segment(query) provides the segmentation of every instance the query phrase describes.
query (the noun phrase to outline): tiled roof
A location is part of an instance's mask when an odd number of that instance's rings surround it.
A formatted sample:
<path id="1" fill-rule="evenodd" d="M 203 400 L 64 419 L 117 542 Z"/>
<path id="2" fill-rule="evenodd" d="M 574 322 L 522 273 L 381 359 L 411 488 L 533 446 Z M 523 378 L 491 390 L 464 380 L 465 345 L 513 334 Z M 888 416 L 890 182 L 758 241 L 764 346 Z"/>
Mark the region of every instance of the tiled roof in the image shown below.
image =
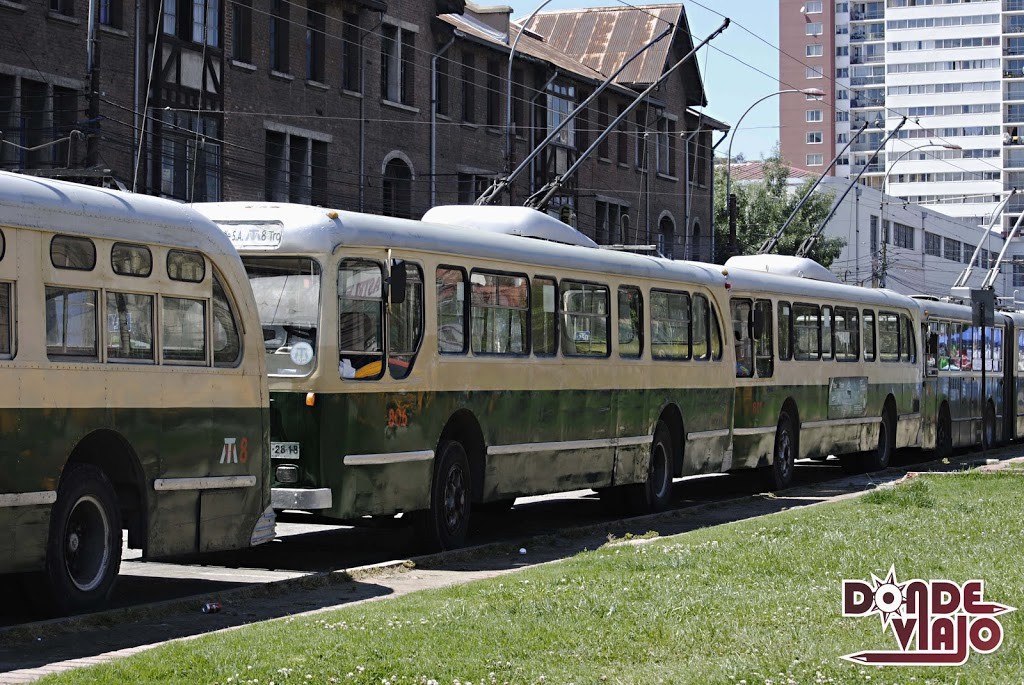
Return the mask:
<path id="1" fill-rule="evenodd" d="M 759 161 L 753 161 L 749 162 L 733 162 L 730 167 L 730 174 L 733 182 L 744 181 L 759 181 L 764 179 L 763 162 Z M 815 178 L 820 175 L 814 172 L 801 168 L 790 166 L 789 178 L 794 179 L 800 179 Z M 724 160 L 719 163 L 725 164 Z"/>

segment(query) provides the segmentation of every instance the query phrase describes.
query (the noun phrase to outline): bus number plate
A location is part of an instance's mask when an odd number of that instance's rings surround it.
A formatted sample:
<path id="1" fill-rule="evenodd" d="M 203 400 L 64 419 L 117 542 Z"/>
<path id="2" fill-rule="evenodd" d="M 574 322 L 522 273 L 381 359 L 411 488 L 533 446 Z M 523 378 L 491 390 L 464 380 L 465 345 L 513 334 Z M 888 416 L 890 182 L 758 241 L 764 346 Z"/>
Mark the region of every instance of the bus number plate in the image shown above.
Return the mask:
<path id="1" fill-rule="evenodd" d="M 271 457 L 279 459 L 300 459 L 300 443 L 296 442 L 271 442 Z"/>

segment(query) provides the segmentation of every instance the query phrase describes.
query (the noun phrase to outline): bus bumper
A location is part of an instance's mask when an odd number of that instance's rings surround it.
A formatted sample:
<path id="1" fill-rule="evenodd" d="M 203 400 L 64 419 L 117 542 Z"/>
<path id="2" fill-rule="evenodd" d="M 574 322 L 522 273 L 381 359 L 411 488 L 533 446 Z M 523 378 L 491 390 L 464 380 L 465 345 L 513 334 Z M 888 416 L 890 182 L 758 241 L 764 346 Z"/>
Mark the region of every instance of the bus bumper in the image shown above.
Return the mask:
<path id="1" fill-rule="evenodd" d="M 250 540 L 250 546 L 256 546 L 271 541 L 276 537 L 276 515 L 273 507 L 268 507 L 262 514 L 256 523 L 253 529 Z"/>
<path id="2" fill-rule="evenodd" d="M 332 505 L 332 491 L 328 488 L 318 488 L 314 489 L 304 488 L 272 488 L 271 503 L 273 509 L 278 510 L 286 509 L 307 510 L 331 509 Z"/>

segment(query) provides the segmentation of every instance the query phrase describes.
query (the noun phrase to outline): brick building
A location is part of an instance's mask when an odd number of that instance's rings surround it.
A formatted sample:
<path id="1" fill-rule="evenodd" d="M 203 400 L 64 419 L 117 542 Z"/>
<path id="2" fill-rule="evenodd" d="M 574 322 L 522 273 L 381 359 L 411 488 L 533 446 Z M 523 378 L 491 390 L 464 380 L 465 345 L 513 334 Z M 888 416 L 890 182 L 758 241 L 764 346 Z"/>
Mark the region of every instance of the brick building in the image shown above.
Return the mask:
<path id="1" fill-rule="evenodd" d="M 111 0 L 83 0 L 50 0 L 45 4 L 0 0 L 0 132 L 0 167 L 108 184 L 186 200 L 272 199 L 415 217 L 433 205 L 472 202 L 494 177 L 514 168 L 562 119 L 635 50 L 667 28 L 670 32 L 640 57 L 552 143 L 498 201 L 517 204 L 572 163 L 632 99 L 693 47 L 681 4 L 539 13 L 519 38 L 508 89 L 509 46 L 520 32 L 507 7 L 483 7 L 457 0 L 146 0 L 138 5 Z M 668 256 L 708 259 L 711 253 L 712 137 L 726 126 L 692 109 L 706 105 L 700 74 L 693 59 L 680 68 L 609 136 L 553 201 L 551 211 L 570 206 L 577 227 L 600 243 L 655 244 Z M 512 91 L 511 126 L 506 126 L 506 93 Z M 94 40 L 89 40 L 90 16 L 95 17 Z"/>

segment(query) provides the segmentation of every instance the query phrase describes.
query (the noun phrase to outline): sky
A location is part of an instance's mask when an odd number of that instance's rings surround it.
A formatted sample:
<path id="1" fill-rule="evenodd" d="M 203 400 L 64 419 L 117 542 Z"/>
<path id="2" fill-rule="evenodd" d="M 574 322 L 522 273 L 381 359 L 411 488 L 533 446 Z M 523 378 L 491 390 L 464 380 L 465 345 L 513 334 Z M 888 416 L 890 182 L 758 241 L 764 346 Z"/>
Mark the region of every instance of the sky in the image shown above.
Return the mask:
<path id="1" fill-rule="evenodd" d="M 683 0 L 694 42 L 698 43 L 722 24 L 724 14 L 734 21 L 728 28 L 697 54 L 709 105 L 705 110 L 708 115 L 734 126 L 746 109 L 759 98 L 779 90 L 778 75 L 779 54 L 774 46 L 778 46 L 778 3 L 773 0 L 698 0 Z M 742 153 L 748 159 L 758 159 L 768 155 L 778 140 L 778 102 L 777 98 L 769 98 L 752 109 L 743 119 L 732 145 L 732 154 Z M 640 0 L 550 0 L 543 11 L 598 6 L 623 6 L 629 4 L 641 4 Z M 525 18 L 541 4 L 542 0 L 514 0 L 508 3 L 513 9 L 512 19 Z M 731 142 L 727 138 L 717 150 L 723 156 Z M 797 94 L 785 94 L 778 97 L 804 97 Z M 771 44 L 759 40 L 751 32 Z M 656 4 L 648 0 L 642 4 Z M 742 64 L 734 56 L 747 64 Z"/>

